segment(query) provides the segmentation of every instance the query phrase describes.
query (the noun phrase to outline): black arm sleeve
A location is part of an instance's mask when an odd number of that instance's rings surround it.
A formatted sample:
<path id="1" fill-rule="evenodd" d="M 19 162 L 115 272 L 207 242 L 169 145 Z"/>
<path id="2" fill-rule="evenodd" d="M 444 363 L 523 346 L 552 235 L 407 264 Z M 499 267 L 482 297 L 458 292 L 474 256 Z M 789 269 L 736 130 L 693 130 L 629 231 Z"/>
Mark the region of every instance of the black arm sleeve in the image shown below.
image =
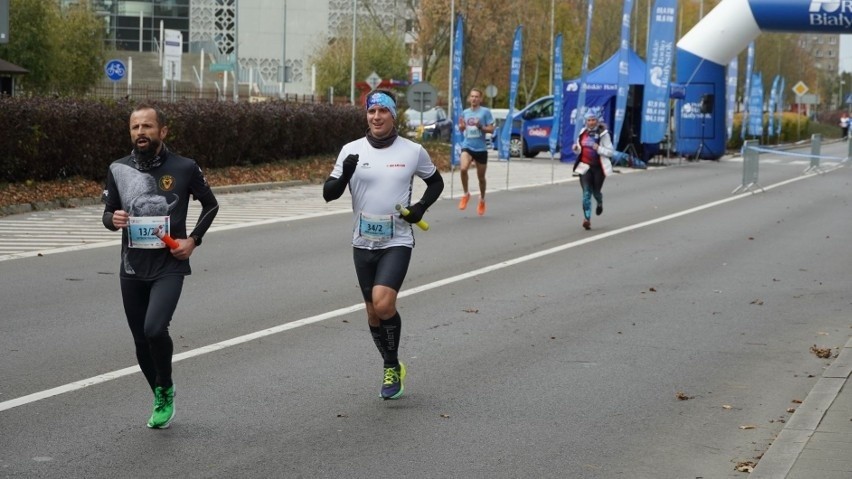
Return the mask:
<path id="1" fill-rule="evenodd" d="M 112 231 L 118 231 L 118 228 L 115 227 L 113 223 L 113 213 L 121 208 L 120 196 L 119 194 L 111 170 L 108 170 L 106 182 L 102 196 L 102 201 L 104 202 L 105 206 L 104 212 L 102 216 L 102 221 L 105 227 Z"/>
<path id="2" fill-rule="evenodd" d="M 427 208 L 436 202 L 439 198 L 443 190 L 444 186 L 443 178 L 439 171 L 436 170 L 432 175 L 424 179 L 424 182 L 428 185 L 420 201 Z"/>
<path id="3" fill-rule="evenodd" d="M 219 204 L 213 192 L 209 188 L 207 191 L 203 193 L 197 198 L 200 202 L 202 206 L 202 210 L 197 221 L 195 226 L 189 236 L 193 236 L 194 235 L 202 238 L 211 225 L 219 210 Z"/>
<path id="4" fill-rule="evenodd" d="M 328 202 L 335 200 L 341 197 L 345 190 L 348 184 L 348 178 L 346 181 L 342 178 L 336 178 L 329 176 L 323 187 L 323 197 L 327 203 Z"/>
<path id="5" fill-rule="evenodd" d="M 113 211 L 104 211 L 102 218 L 103 223 L 106 228 L 112 231 L 116 231 L 119 229 L 114 226 L 113 221 Z"/>

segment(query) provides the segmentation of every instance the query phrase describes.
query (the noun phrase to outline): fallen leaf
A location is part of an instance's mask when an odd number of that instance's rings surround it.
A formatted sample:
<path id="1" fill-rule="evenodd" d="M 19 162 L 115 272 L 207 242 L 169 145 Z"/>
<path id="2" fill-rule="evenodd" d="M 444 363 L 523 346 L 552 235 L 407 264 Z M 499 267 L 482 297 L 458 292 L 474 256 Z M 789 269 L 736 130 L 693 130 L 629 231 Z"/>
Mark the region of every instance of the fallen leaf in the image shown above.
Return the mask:
<path id="1" fill-rule="evenodd" d="M 658 291 L 653 287 L 651 287 L 650 289 L 649 287 L 649 291 L 654 292 Z"/>
<path id="2" fill-rule="evenodd" d="M 344 418 L 348 417 L 348 415 L 344 413 L 338 413 L 336 417 L 340 418 Z"/>
<path id="3" fill-rule="evenodd" d="M 688 400 L 694 398 L 690 396 L 689 396 L 685 393 L 681 391 L 678 391 L 676 394 L 676 398 L 679 400 Z"/>
<path id="4" fill-rule="evenodd" d="M 728 410 L 732 409 L 732 406 L 726 404 L 721 407 L 724 409 L 728 409 Z"/>
<path id="5" fill-rule="evenodd" d="M 820 358 L 827 358 L 831 357 L 831 348 L 825 348 L 819 347 L 814 344 L 810 349 L 810 351 Z"/>
<path id="6" fill-rule="evenodd" d="M 786 411 L 788 413 L 794 413 L 796 409 L 791 407 L 789 408 L 787 408 Z"/>
<path id="7" fill-rule="evenodd" d="M 752 425 L 742 425 L 738 427 L 742 430 L 747 430 L 754 429 L 758 426 Z"/>
<path id="8" fill-rule="evenodd" d="M 447 414 L 440 414 L 440 417 L 443 418 L 449 418 L 451 417 Z"/>
<path id="9" fill-rule="evenodd" d="M 735 470 L 739 472 L 748 472 L 750 473 L 754 471 L 754 468 L 756 464 L 752 461 L 744 461 L 739 463 L 735 466 Z"/>
<path id="10" fill-rule="evenodd" d="M 763 305 L 765 303 L 762 300 L 756 299 L 749 304 Z"/>
<path id="11" fill-rule="evenodd" d="M 798 399 L 794 399 L 790 402 L 794 403 L 799 404 L 803 403 L 803 401 Z"/>

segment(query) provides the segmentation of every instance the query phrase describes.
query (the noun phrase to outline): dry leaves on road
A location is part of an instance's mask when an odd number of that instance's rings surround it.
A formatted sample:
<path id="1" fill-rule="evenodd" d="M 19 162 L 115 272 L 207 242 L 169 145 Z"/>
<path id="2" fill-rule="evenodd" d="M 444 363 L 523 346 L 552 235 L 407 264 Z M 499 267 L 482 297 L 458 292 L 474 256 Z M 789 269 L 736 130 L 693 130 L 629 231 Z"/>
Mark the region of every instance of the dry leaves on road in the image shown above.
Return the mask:
<path id="1" fill-rule="evenodd" d="M 810 349 L 810 351 L 820 358 L 831 358 L 831 348 L 819 347 L 814 344 Z"/>

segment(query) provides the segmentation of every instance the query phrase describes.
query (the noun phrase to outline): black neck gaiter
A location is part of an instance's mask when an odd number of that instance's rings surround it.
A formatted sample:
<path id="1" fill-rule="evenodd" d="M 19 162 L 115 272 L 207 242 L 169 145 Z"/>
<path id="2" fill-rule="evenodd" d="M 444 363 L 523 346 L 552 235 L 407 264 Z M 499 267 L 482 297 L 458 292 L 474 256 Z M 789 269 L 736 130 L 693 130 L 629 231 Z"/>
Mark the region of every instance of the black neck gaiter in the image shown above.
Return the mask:
<path id="1" fill-rule="evenodd" d="M 392 145 L 395 139 L 399 136 L 395 127 L 388 136 L 381 139 L 375 138 L 368 129 L 366 137 L 371 146 L 378 149 L 386 148 Z"/>
<path id="2" fill-rule="evenodd" d="M 158 167 L 164 162 L 166 157 L 167 157 L 168 151 L 165 145 L 163 143 L 162 147 L 158 153 L 153 151 L 143 152 L 139 152 L 134 148 L 131 154 L 131 159 L 139 171 L 146 171 Z"/>

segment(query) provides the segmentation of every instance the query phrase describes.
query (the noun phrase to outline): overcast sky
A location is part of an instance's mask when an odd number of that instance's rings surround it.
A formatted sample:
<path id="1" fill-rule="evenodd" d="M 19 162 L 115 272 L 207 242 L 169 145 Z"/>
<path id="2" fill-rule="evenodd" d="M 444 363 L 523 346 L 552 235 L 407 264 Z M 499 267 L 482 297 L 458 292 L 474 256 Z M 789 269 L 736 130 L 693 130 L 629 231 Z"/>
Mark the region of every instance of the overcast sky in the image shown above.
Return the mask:
<path id="1" fill-rule="evenodd" d="M 848 34 L 840 35 L 840 48 L 839 53 L 840 57 L 839 68 L 841 72 L 845 71 L 852 72 L 852 35 Z"/>

